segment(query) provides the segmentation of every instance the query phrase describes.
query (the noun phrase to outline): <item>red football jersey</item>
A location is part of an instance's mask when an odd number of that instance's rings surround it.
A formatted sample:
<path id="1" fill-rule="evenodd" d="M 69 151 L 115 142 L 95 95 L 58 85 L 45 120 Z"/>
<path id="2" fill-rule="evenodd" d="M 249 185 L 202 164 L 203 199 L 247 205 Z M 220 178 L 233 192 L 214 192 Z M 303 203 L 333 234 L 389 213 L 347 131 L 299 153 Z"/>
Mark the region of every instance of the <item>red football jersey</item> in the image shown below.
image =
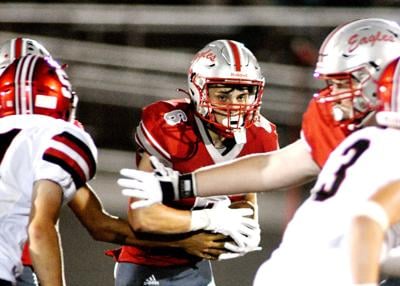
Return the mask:
<path id="1" fill-rule="evenodd" d="M 311 149 L 311 154 L 314 160 L 319 166 L 322 169 L 330 154 L 346 137 L 344 130 L 339 126 L 334 124 L 328 119 L 330 115 L 326 114 L 326 110 L 322 108 L 319 108 L 318 104 L 313 98 L 309 104 L 307 109 L 303 116 L 302 125 L 302 134 Z"/>
<path id="2" fill-rule="evenodd" d="M 214 147 L 202 122 L 194 113 L 193 109 L 188 100 L 172 100 L 168 101 L 160 101 L 143 108 L 142 119 L 136 131 L 136 140 L 141 150 L 156 156 L 176 170 L 182 173 L 192 172 L 198 168 L 234 159 L 248 154 L 272 151 L 279 148 L 276 126 L 263 117 L 255 124 L 246 130 L 247 143 L 241 144 L 235 144 L 225 154 Z M 189 255 L 181 249 L 167 249 L 124 246 L 113 253 L 119 262 L 130 262 L 145 265 L 160 266 L 183 265 L 198 261 L 197 257 Z M 172 203 L 173 208 L 184 209 L 203 208 L 209 206 L 204 198 L 195 198 Z M 232 196 L 231 200 L 243 199 L 243 196 Z"/>

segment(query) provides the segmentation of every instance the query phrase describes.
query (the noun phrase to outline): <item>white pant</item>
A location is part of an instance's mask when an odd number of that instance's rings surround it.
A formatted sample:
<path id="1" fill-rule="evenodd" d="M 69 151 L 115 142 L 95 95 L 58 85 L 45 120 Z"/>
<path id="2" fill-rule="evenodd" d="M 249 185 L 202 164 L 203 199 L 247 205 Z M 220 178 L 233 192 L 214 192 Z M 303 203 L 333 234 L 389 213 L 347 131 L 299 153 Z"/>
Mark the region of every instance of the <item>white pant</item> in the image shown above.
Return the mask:
<path id="1" fill-rule="evenodd" d="M 27 235 L 26 230 L 26 226 L 23 221 L 18 222 L 7 220 L 1 217 L 0 222 L 0 278 L 15 283 L 15 277 L 21 274 L 23 267 L 21 261 L 21 257 L 23 245 L 26 240 Z"/>
<path id="2" fill-rule="evenodd" d="M 293 285 L 319 286 L 324 285 L 328 286 L 351 285 L 351 277 L 350 268 L 348 264 L 348 260 L 341 250 L 336 249 L 322 250 L 316 250 L 312 253 L 308 253 L 303 250 L 297 251 L 282 251 L 278 249 L 273 253 L 272 257 L 260 266 L 256 274 L 253 286 L 263 286 L 267 285 L 276 286 L 280 285 L 284 286 Z"/>

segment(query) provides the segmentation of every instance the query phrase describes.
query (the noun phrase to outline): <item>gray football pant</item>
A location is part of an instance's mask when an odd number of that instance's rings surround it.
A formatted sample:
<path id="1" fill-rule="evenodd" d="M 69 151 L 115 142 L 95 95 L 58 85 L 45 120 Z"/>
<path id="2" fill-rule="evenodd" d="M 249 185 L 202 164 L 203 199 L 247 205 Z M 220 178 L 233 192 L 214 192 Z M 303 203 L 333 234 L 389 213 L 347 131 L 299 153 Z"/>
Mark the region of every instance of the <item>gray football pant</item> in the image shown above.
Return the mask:
<path id="1" fill-rule="evenodd" d="M 117 263 L 115 270 L 115 286 L 189 286 L 187 285 L 196 286 L 215 286 L 210 262 L 206 260 L 203 260 L 194 265 L 190 266 L 162 267 L 154 267 L 134 264 L 132 263 Z"/>

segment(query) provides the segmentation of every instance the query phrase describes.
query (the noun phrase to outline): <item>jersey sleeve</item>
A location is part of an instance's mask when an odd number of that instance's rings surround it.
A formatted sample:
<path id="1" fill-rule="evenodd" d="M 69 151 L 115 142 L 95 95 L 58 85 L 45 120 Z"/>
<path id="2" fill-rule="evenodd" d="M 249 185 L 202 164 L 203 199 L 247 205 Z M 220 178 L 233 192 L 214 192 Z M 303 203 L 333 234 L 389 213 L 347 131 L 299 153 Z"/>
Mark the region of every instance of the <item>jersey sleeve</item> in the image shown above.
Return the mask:
<path id="1" fill-rule="evenodd" d="M 68 198 L 78 189 L 84 185 L 88 181 L 94 177 L 96 171 L 97 161 L 97 150 L 90 136 L 80 128 L 74 126 L 70 126 L 57 133 L 52 134 L 48 139 L 41 142 L 41 150 L 35 164 L 35 169 L 34 180 L 47 179 L 57 182 L 64 189 L 64 197 Z"/>
<path id="2" fill-rule="evenodd" d="M 322 110 L 318 108 L 318 104 L 315 100 L 311 100 L 306 111 L 303 116 L 302 125 L 301 136 L 308 145 L 312 156 L 315 162 L 322 168 L 331 152 L 343 141 L 346 136 L 340 126 L 334 125 L 327 118 L 328 115 L 323 114 Z"/>

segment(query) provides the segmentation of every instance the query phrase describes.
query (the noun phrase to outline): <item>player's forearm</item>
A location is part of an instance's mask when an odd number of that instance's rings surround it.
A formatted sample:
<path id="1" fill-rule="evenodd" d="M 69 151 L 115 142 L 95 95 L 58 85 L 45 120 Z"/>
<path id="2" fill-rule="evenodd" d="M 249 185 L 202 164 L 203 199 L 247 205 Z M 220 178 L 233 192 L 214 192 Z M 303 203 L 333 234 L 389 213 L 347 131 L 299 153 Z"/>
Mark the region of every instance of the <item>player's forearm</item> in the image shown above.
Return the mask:
<path id="1" fill-rule="evenodd" d="M 372 283 L 378 283 L 379 275 L 379 261 L 384 235 L 382 230 L 379 225 L 375 222 L 365 217 L 358 217 L 353 220 L 350 245 L 351 253 L 350 251 L 351 259 L 351 267 L 353 275 L 353 281 L 355 284 Z"/>
<path id="2" fill-rule="evenodd" d="M 157 237 L 153 235 L 148 236 L 144 235 L 138 237 L 137 233 L 134 232 L 130 225 L 126 220 L 104 213 L 102 217 L 98 217 L 94 220 L 98 222 L 96 224 L 92 224 L 87 229 L 93 239 L 99 241 L 112 243 L 121 245 L 145 246 L 150 247 L 180 247 L 184 241 L 180 238 Z M 157 240 L 157 238 L 162 238 L 164 239 Z"/>
<path id="3" fill-rule="evenodd" d="M 57 232 L 54 225 L 42 226 L 44 225 L 39 226 L 35 224 L 31 224 L 29 228 L 29 245 L 30 253 L 34 269 L 42 286 L 59 286 L 63 285 L 64 277 L 63 279 L 62 261 L 59 241 Z"/>
<path id="4" fill-rule="evenodd" d="M 217 195 L 223 195 L 238 194 L 246 192 L 256 192 L 265 190 L 263 184 L 263 180 L 260 176 L 260 169 L 263 165 L 264 155 L 256 155 L 235 160 L 228 163 L 220 164 L 202 168 L 195 172 L 195 179 L 197 195 L 203 197 Z"/>
<path id="5" fill-rule="evenodd" d="M 143 232 L 155 233 L 162 234 L 170 234 L 185 233 L 190 231 L 191 216 L 191 212 L 187 210 L 180 210 L 171 208 L 167 206 L 161 204 L 157 204 L 146 208 L 142 208 L 135 210 L 130 209 L 128 214 L 128 218 L 131 225 L 134 231 Z"/>
<path id="6" fill-rule="evenodd" d="M 237 194 L 246 192 L 261 192 L 277 190 L 295 186 L 305 183 L 316 177 L 320 170 L 314 161 L 304 145 L 305 143 L 299 140 L 280 150 L 267 153 L 250 155 L 224 164 L 220 164 L 200 169 L 195 172 L 195 177 L 197 196 L 207 196 L 227 194 Z"/>

